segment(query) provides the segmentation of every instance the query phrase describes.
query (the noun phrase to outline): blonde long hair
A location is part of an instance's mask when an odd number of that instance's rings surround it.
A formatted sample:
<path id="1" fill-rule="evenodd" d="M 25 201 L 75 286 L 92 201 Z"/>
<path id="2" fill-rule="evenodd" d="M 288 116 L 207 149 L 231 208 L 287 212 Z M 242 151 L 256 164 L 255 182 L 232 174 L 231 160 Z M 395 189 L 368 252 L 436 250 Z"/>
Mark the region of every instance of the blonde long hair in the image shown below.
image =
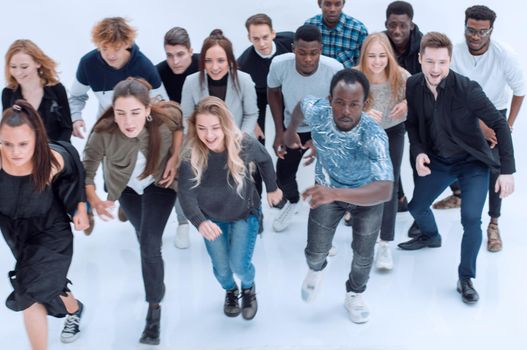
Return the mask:
<path id="1" fill-rule="evenodd" d="M 184 150 L 181 158 L 190 162 L 192 170 L 195 175 L 193 179 L 196 183 L 195 187 L 200 185 L 203 174 L 207 167 L 209 151 L 208 147 L 200 140 L 197 134 L 197 128 L 196 123 L 198 114 L 210 114 L 218 117 L 224 136 L 224 143 L 227 154 L 227 182 L 229 182 L 229 175 L 234 181 L 237 193 L 242 197 L 242 193 L 244 186 L 247 173 L 247 169 L 240 155 L 242 148 L 241 142 L 243 135 L 239 128 L 234 124 L 232 116 L 224 102 L 219 98 L 212 96 L 202 98 L 195 108 L 188 122 L 188 131 Z"/>
<path id="2" fill-rule="evenodd" d="M 394 52 L 387 36 L 383 33 L 372 33 L 366 37 L 362 45 L 359 63 L 355 68 L 365 74 L 370 82 L 372 79 L 372 73 L 367 66 L 366 59 L 370 46 L 374 43 L 378 43 L 386 50 L 388 61 L 385 69 L 387 77 L 391 90 L 391 96 L 393 100 L 397 100 L 400 96 L 401 87 L 403 87 L 405 83 L 405 79 L 403 73 L 403 71 L 396 60 Z M 373 104 L 373 97 L 370 89 L 370 93 L 367 100 L 365 108 L 367 111 Z"/>

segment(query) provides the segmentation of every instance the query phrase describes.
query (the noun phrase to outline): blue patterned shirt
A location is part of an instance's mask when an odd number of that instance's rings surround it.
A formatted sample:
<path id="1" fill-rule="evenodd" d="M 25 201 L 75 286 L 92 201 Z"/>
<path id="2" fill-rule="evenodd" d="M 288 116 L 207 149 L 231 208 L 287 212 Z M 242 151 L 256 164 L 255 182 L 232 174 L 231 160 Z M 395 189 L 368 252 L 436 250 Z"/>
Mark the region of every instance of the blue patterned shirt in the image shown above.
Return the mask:
<path id="1" fill-rule="evenodd" d="M 313 143 L 317 150 L 317 160 L 315 170 L 315 182 L 324 186 L 338 188 L 357 188 L 376 181 L 393 181 L 393 169 L 389 154 L 388 138 L 384 130 L 370 117 L 363 112 L 359 123 L 351 130 L 346 132 L 338 129 L 334 121 L 332 109 L 327 98 L 322 99 L 308 96 L 301 101 L 301 107 L 304 114 L 305 122 L 310 126 Z"/>
<path id="2" fill-rule="evenodd" d="M 347 68 L 352 68 L 357 64 L 359 59 L 361 46 L 368 34 L 367 29 L 363 23 L 352 17 L 341 13 L 340 19 L 336 26 L 330 29 L 323 21 L 322 13 L 307 20 L 304 24 L 312 24 L 318 27 L 322 35 L 322 54 L 336 59 L 340 62 Z"/>

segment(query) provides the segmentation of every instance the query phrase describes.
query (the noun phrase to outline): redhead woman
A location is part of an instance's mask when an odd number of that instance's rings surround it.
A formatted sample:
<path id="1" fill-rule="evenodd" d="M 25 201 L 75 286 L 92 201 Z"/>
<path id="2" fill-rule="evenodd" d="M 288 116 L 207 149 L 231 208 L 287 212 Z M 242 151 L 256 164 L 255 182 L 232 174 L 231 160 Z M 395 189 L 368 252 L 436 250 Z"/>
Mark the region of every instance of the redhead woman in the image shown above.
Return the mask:
<path id="1" fill-rule="evenodd" d="M 12 106 L 17 99 L 23 99 L 29 102 L 42 118 L 49 140 L 70 142 L 72 131 L 72 123 L 67 95 L 64 86 L 59 82 L 56 68 L 57 64 L 49 57 L 34 43 L 30 40 L 20 40 L 12 43 L 5 56 L 5 72 L 7 85 L 2 92 L 3 111 Z"/>

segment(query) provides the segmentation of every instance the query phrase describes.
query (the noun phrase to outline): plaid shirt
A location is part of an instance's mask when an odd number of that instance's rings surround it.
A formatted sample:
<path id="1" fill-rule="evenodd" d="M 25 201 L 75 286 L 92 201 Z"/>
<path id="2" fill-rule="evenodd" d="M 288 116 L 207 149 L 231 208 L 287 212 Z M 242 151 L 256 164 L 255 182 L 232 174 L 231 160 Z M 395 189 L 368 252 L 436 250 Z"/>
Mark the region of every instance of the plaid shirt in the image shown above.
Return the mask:
<path id="1" fill-rule="evenodd" d="M 323 45 L 322 54 L 336 59 L 340 62 L 347 68 L 351 68 L 357 64 L 359 59 L 361 46 L 368 33 L 364 24 L 352 17 L 342 13 L 339 22 L 334 28 L 330 29 L 323 21 L 322 13 L 307 20 L 304 24 L 311 24 L 317 26 L 321 32 Z"/>

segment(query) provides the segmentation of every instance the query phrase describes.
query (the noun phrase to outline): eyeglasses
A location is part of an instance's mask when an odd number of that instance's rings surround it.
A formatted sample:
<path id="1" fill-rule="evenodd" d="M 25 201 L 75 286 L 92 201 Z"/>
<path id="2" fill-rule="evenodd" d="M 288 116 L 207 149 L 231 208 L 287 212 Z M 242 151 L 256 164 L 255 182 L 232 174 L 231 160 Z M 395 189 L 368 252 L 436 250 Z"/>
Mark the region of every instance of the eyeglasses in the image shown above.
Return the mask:
<path id="1" fill-rule="evenodd" d="M 481 30 L 476 29 L 466 26 L 465 28 L 465 32 L 467 35 L 476 36 L 476 35 L 480 37 L 486 37 L 490 35 L 492 31 L 493 27 L 491 27 L 487 29 L 479 29 Z"/>

